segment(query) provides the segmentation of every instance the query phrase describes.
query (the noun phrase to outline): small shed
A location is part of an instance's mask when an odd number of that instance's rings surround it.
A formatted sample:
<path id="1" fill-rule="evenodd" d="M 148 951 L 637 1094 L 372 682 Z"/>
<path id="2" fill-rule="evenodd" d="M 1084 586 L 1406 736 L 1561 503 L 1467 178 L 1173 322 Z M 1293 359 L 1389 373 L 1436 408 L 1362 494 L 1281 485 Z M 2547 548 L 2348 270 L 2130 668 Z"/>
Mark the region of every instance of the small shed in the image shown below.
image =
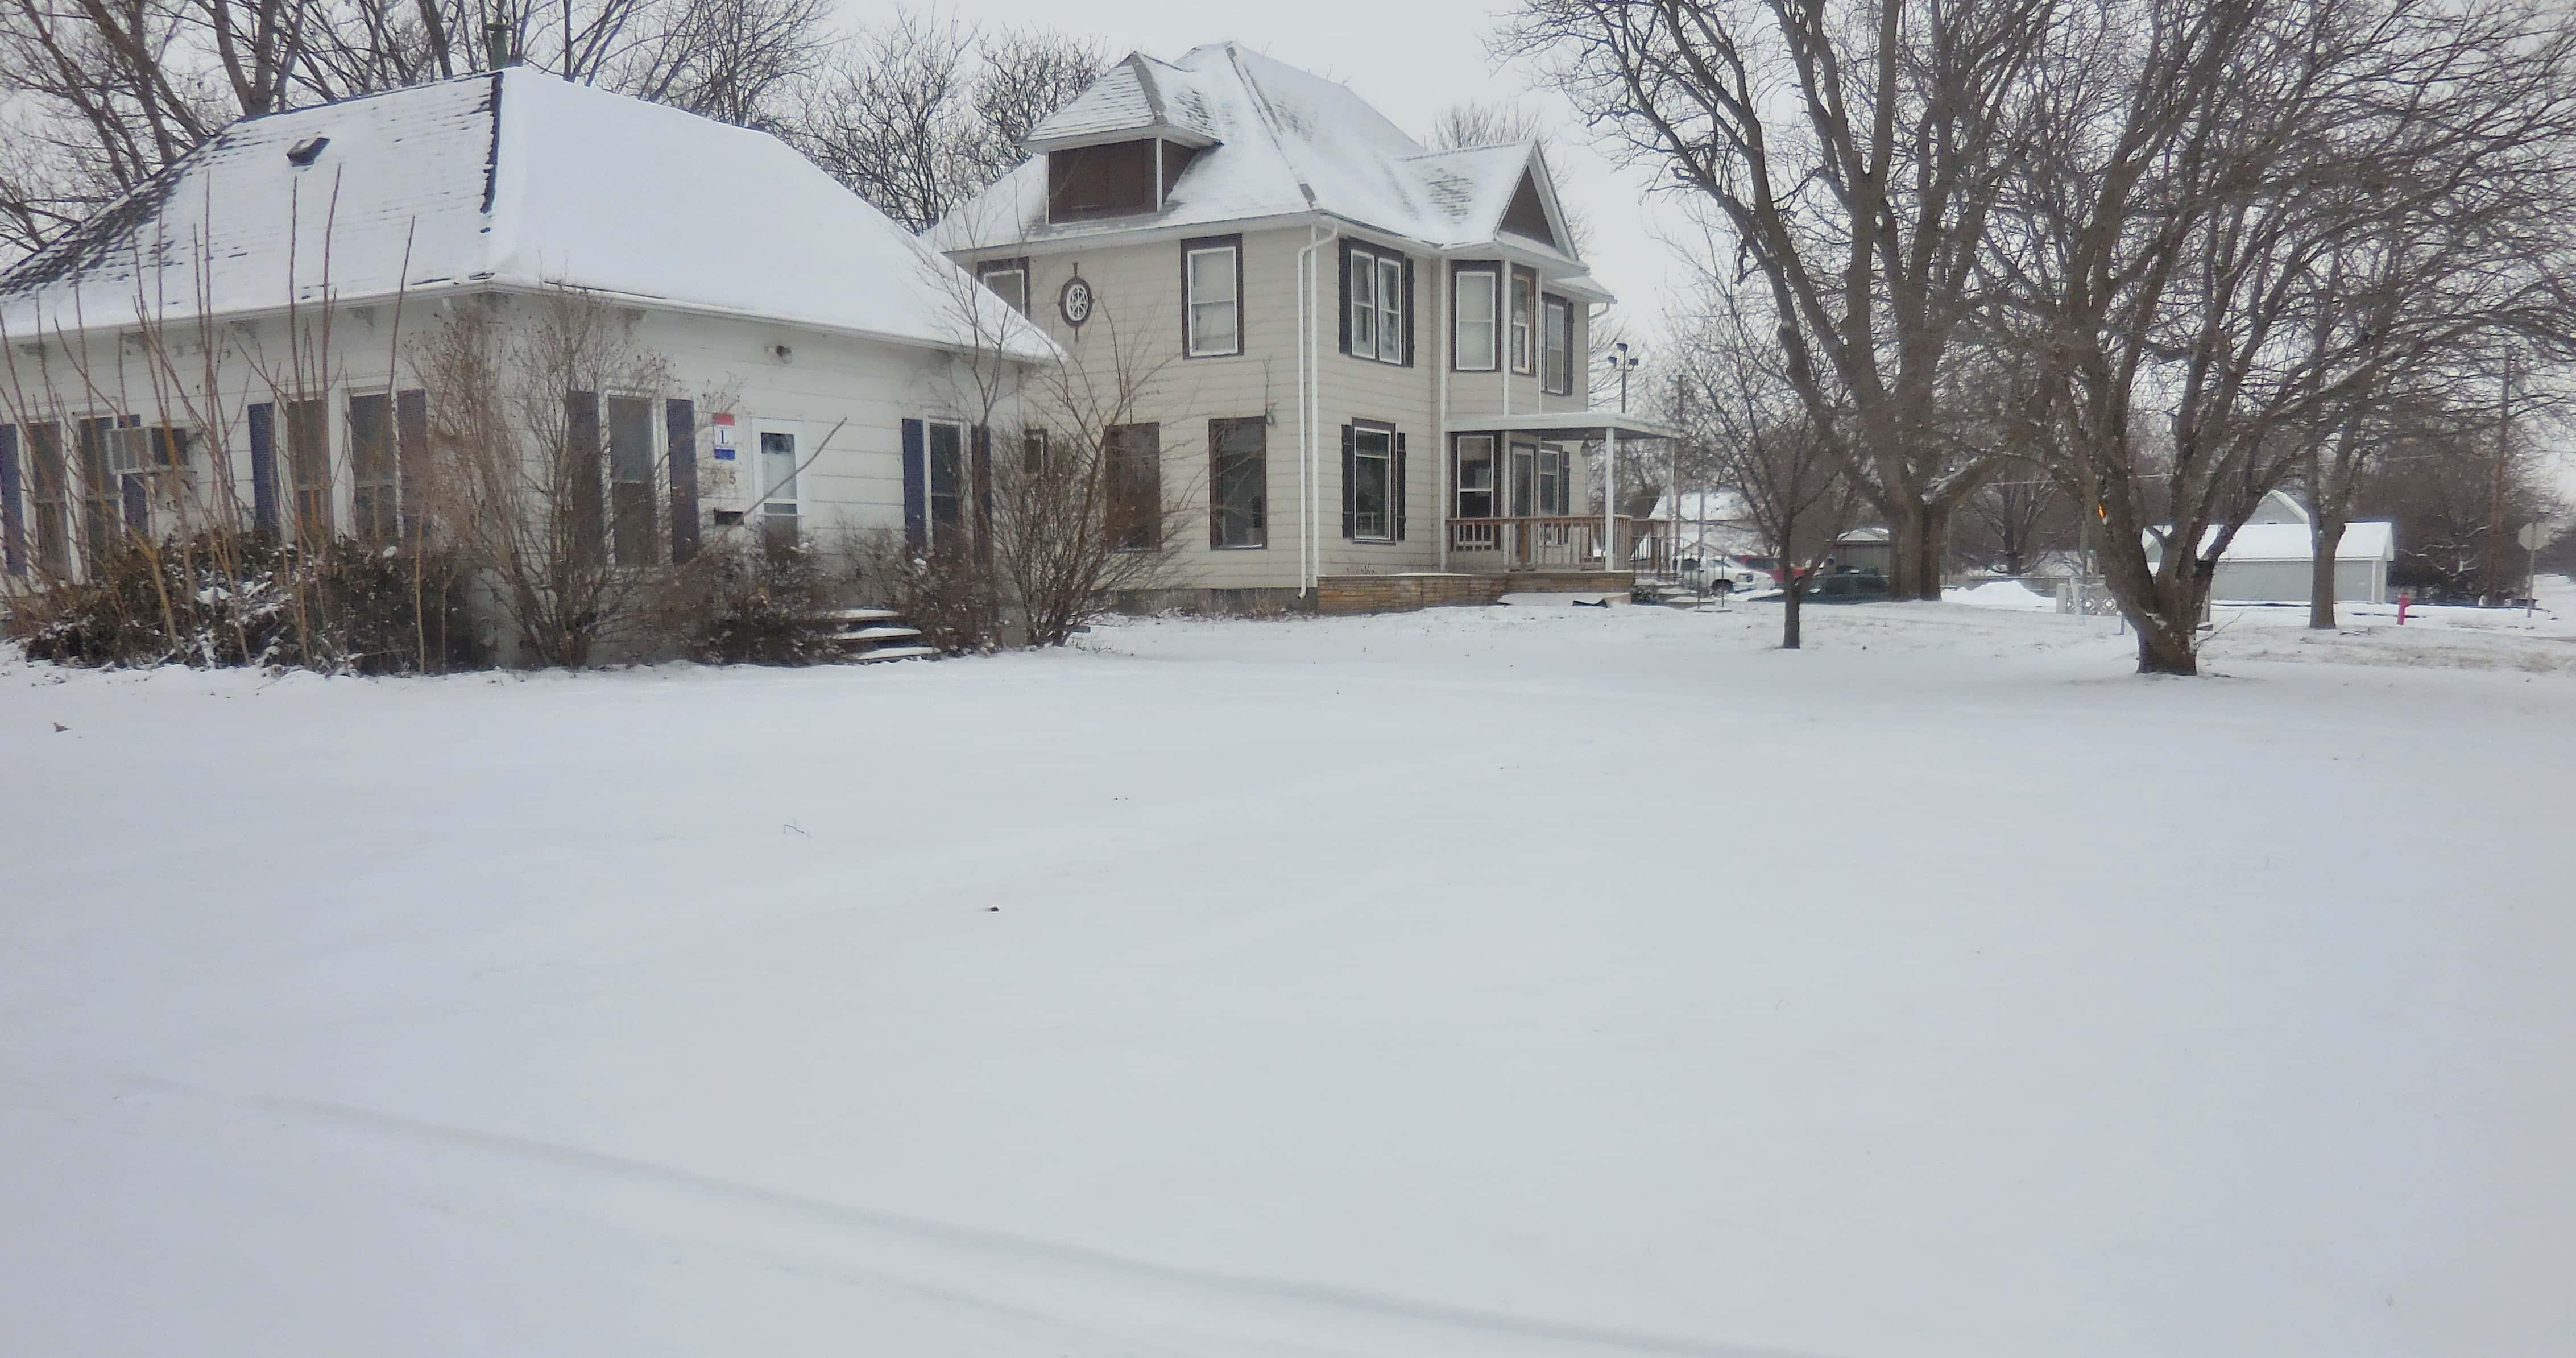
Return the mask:
<path id="1" fill-rule="evenodd" d="M 2275 490 L 2234 537 L 2215 567 L 2211 598 L 2216 603 L 2303 603 L 2311 600 L 2314 550 L 2310 520 L 2306 510 L 2290 495 Z M 2388 569 L 2395 560 L 2394 525 L 2383 520 L 2348 523 L 2336 552 L 2334 593 L 2337 602 L 2386 603 Z M 2148 546 L 2151 563 L 2161 555 L 2151 537 Z"/>
<path id="2" fill-rule="evenodd" d="M 1892 574 L 1893 559 L 1892 540 L 1889 530 L 1883 527 L 1868 526 L 1851 530 L 1836 538 L 1831 556 L 1836 569 L 1874 570 L 1882 574 Z"/>

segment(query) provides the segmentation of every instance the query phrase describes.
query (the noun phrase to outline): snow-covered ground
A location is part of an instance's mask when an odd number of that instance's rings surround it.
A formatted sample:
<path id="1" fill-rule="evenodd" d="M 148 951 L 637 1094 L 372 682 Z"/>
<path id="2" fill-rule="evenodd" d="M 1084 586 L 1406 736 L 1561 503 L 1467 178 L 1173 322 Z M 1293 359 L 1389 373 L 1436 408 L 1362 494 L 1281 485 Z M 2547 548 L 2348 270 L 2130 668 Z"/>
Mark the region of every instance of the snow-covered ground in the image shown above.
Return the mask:
<path id="1" fill-rule="evenodd" d="M 1810 608 L 1808 652 L 1770 651 L 1776 610 L 1723 611 L 1530 607 L 1285 623 L 1142 623 L 1103 629 L 1079 652 L 865 669 L 342 681 L 204 673 L 74 674 L 0 661 L 0 1353 L 12 1355 L 972 1355 L 976 1358 L 1711 1355 L 1907 1358 L 2560 1355 L 2575 1332 L 2576 915 L 2567 910 L 2576 622 L 2462 612 L 2312 638 L 2293 609 L 2225 612 L 2205 681 L 2138 680 L 2112 621 L 1940 604 Z"/>

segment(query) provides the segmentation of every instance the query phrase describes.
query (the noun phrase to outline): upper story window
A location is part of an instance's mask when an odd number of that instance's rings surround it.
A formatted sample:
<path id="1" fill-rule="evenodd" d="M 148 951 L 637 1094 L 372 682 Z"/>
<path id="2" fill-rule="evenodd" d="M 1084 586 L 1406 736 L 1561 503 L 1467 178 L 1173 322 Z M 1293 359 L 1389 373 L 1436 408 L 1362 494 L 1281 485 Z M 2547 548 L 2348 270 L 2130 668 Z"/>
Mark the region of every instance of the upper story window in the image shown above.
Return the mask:
<path id="1" fill-rule="evenodd" d="M 1344 242 L 1342 350 L 1355 357 L 1393 364 L 1411 364 L 1410 298 L 1413 272 L 1410 259 L 1389 249 Z"/>
<path id="2" fill-rule="evenodd" d="M 1149 213 L 1161 209 L 1199 148 L 1155 137 L 1048 151 L 1048 221 L 1061 222 Z"/>
<path id="3" fill-rule="evenodd" d="M 1235 355 L 1242 353 L 1241 312 L 1241 236 L 1227 236 L 1184 241 L 1182 247 L 1183 280 L 1185 291 L 1185 355 L 1190 358 Z"/>
<path id="4" fill-rule="evenodd" d="M 1551 394 L 1572 394 L 1572 308 L 1567 298 L 1546 294 L 1542 300 L 1542 389 Z"/>
<path id="5" fill-rule="evenodd" d="M 1497 289 L 1499 270 L 1491 264 L 1457 266 L 1454 276 L 1454 340 L 1455 368 L 1460 371 L 1492 372 L 1497 364 Z"/>
<path id="6" fill-rule="evenodd" d="M 1535 270 L 1515 266 L 1511 272 L 1510 306 L 1509 315 L 1511 368 L 1514 372 L 1526 375 L 1536 372 L 1536 303 L 1538 280 Z"/>
<path id="7" fill-rule="evenodd" d="M 976 265 L 976 275 L 983 284 L 1008 303 L 1015 311 L 1024 316 L 1029 314 L 1029 260 L 1024 257 L 982 261 Z"/>

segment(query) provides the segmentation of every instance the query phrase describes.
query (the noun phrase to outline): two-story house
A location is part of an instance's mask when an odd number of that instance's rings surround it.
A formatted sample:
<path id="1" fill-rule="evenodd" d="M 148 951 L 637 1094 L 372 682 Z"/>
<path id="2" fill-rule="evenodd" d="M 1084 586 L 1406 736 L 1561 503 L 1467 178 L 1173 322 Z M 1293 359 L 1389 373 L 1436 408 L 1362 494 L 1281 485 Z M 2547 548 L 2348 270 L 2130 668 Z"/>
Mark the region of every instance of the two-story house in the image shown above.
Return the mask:
<path id="1" fill-rule="evenodd" d="M 1142 369 L 1145 393 L 1110 447 L 1132 458 L 1183 527 L 1172 584 L 1250 598 L 1396 574 L 1600 571 L 1628 562 L 1634 525 L 1595 504 L 1593 467 L 1620 438 L 1664 437 L 1651 423 L 1587 408 L 1587 330 L 1592 311 L 1612 300 L 1578 258 L 1544 156 L 1532 142 L 1430 152 L 1348 88 L 1224 42 L 1167 61 L 1131 54 L 1031 133 L 1027 161 L 934 228 L 933 241 L 1048 333 L 1074 364 Z"/>

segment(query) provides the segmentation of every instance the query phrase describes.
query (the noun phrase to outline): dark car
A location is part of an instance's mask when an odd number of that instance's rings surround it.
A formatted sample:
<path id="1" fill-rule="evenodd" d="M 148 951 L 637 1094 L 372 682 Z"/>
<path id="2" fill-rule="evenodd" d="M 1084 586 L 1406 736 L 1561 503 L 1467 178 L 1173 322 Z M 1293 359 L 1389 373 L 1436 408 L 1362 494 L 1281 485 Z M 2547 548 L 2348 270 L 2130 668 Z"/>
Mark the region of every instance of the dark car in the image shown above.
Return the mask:
<path id="1" fill-rule="evenodd" d="M 1807 602 L 1852 603 L 1888 598 L 1888 584 L 1884 575 L 1875 569 L 1846 568 L 1829 574 L 1818 575 L 1809 583 L 1804 597 Z"/>

